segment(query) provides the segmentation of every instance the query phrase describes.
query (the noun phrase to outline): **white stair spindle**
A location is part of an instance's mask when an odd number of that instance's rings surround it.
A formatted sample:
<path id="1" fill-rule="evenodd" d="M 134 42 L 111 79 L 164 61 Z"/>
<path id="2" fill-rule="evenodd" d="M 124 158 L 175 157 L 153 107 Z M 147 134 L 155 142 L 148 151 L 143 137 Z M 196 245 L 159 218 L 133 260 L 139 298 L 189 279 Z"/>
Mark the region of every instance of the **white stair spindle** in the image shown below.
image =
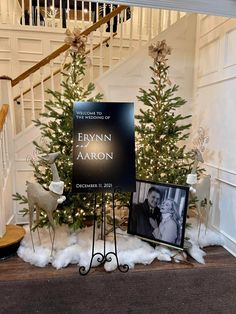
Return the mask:
<path id="1" fill-rule="evenodd" d="M 54 76 L 53 70 L 54 64 L 53 60 L 51 60 L 50 63 L 50 74 L 51 86 L 51 90 L 54 91 L 55 91 Z"/>
<path id="2" fill-rule="evenodd" d="M 98 7 L 99 11 L 99 19 L 103 17 L 104 17 L 104 13 L 106 9 L 106 4 L 104 3 L 102 4 L 101 2 Z"/>
<path id="3" fill-rule="evenodd" d="M 94 74 L 93 71 L 93 32 L 91 32 L 89 36 L 90 52 L 89 56 L 90 58 L 90 62 L 91 62 L 89 70 L 89 81 L 93 81 Z"/>
<path id="4" fill-rule="evenodd" d="M 102 28 L 103 36 L 106 36 L 106 31 L 105 33 L 107 25 L 108 24 L 104 24 L 100 27 Z M 106 13 L 106 5 L 104 2 L 103 7 L 103 17 L 105 17 Z"/>
<path id="5" fill-rule="evenodd" d="M 143 45 L 142 44 L 142 37 L 143 21 L 143 8 L 141 8 L 143 7 L 139 8 L 139 46 Z"/>
<path id="6" fill-rule="evenodd" d="M 22 80 L 19 84 L 20 94 L 20 98 L 21 114 L 21 130 L 23 131 L 25 128 L 25 109 L 24 102 L 23 87 L 23 82 Z"/>
<path id="7" fill-rule="evenodd" d="M 149 15 L 148 28 L 148 40 L 149 42 L 152 38 L 152 22 L 153 14 L 153 10 L 154 9 L 150 8 L 148 14 L 149 12 L 148 17 Z"/>
<path id="8" fill-rule="evenodd" d="M 110 21 L 110 35 L 109 50 L 109 68 L 113 67 L 112 66 L 113 54 L 113 31 L 114 19 L 113 17 Z M 113 6 L 111 3 L 111 11 L 113 10 Z"/>
<path id="9" fill-rule="evenodd" d="M 176 12 L 174 11 L 170 11 L 170 17 L 171 15 L 170 21 L 170 25 L 174 24 L 176 21 Z"/>
<path id="10" fill-rule="evenodd" d="M 169 9 L 167 12 L 167 28 L 171 26 L 171 12 Z"/>
<path id="11" fill-rule="evenodd" d="M 133 49 L 132 50 L 133 46 L 133 7 L 130 8 L 131 12 L 130 21 L 130 25 L 129 40 L 129 54 L 131 54 Z"/>
<path id="12" fill-rule="evenodd" d="M 62 8 L 62 0 L 59 0 L 59 27 L 62 27 L 62 17 L 63 13 Z"/>
<path id="13" fill-rule="evenodd" d="M 65 53 L 61 53 L 60 56 L 60 74 L 59 72 L 60 78 L 60 82 L 61 94 L 63 95 L 64 92 L 64 89 L 62 85 L 63 79 L 63 69 L 66 56 L 66 51 Z M 62 95 L 62 99 L 63 97 Z"/>
<path id="14" fill-rule="evenodd" d="M 123 22 L 126 22 L 127 20 L 127 10 L 126 8 L 123 12 L 124 19 Z"/>
<path id="15" fill-rule="evenodd" d="M 40 26 L 40 11 L 39 0 L 37 0 L 37 26 Z"/>
<path id="16" fill-rule="evenodd" d="M 33 18 L 32 13 L 32 0 L 29 0 L 29 25 L 32 26 L 32 22 Z"/>
<path id="17" fill-rule="evenodd" d="M 74 3 L 74 27 L 76 27 L 77 23 L 77 0 L 75 0 Z"/>
<path id="18" fill-rule="evenodd" d="M 158 33 L 158 11 L 160 10 L 156 9 L 152 9 L 152 38 L 154 38 Z"/>
<path id="19" fill-rule="evenodd" d="M 99 5 L 97 1 L 96 6 L 96 23 L 99 19 Z"/>
<path id="20" fill-rule="evenodd" d="M 124 26 L 123 24 L 124 28 L 124 32 L 126 38 L 127 36 L 129 22 L 128 15 L 130 12 L 130 8 L 126 8 L 128 9 L 125 9 L 124 14 Z"/>
<path id="21" fill-rule="evenodd" d="M 47 0 L 45 0 L 44 5 L 44 16 L 45 26 L 48 26 L 48 15 L 47 4 Z"/>
<path id="22" fill-rule="evenodd" d="M 162 12 L 164 11 L 159 9 L 158 16 L 158 34 L 161 33 L 162 29 Z"/>
<path id="23" fill-rule="evenodd" d="M 168 25 L 167 26 L 168 20 L 168 12 L 169 11 L 165 10 L 163 12 L 163 26 L 162 31 L 167 29 Z"/>
<path id="24" fill-rule="evenodd" d="M 174 23 L 176 23 L 178 20 L 178 13 L 179 12 L 175 11 L 175 19 Z"/>
<path id="25" fill-rule="evenodd" d="M 69 0 L 67 0 L 67 28 L 69 28 L 70 24 L 70 4 Z"/>
<path id="26" fill-rule="evenodd" d="M 9 166 L 9 159 L 10 161 L 9 154 L 8 144 L 7 133 L 7 127 L 6 122 L 3 128 L 3 139 L 5 147 L 5 162 L 6 170 Z"/>
<path id="27" fill-rule="evenodd" d="M 100 32 L 100 40 L 99 55 L 99 75 L 102 75 L 103 71 L 103 26 L 101 26 L 99 30 Z"/>
<path id="28" fill-rule="evenodd" d="M 35 118 L 35 101 L 34 92 L 33 79 L 33 75 L 32 73 L 29 77 L 30 83 L 31 99 L 31 115 L 33 121 Z"/>
<path id="29" fill-rule="evenodd" d="M 17 25 L 17 11 L 16 13 L 17 9 L 17 3 L 18 2 L 14 1 L 13 10 L 13 20 L 12 21 L 13 25 Z M 0 10 L 0 15 L 1 13 L 1 8 Z M 0 23 L 1 21 L 1 16 L 0 18 Z"/>
<path id="30" fill-rule="evenodd" d="M 52 13 L 52 25 L 54 29 L 55 27 L 55 19 L 56 13 L 55 4 L 55 0 L 52 0 L 52 5 L 51 9 Z"/>
<path id="31" fill-rule="evenodd" d="M 120 34 L 119 49 L 119 57 L 120 61 L 122 59 L 122 55 L 123 41 L 123 23 L 124 15 L 124 11 L 123 11 L 119 14 L 118 19 L 119 19 L 118 22 L 120 19 Z"/>
<path id="32" fill-rule="evenodd" d="M 113 34 L 113 30 L 114 20 L 114 16 L 110 21 L 110 28 L 111 36 Z M 114 5 L 110 4 L 110 12 L 114 11 L 113 10 L 113 6 Z"/>
<path id="33" fill-rule="evenodd" d="M 81 2 L 82 17 L 82 30 L 86 29 L 85 28 L 84 17 L 84 1 Z"/>
<path id="34" fill-rule="evenodd" d="M 1 135 L 1 139 L 2 155 L 2 166 L 3 174 L 3 178 L 6 177 L 6 166 L 5 151 L 5 147 L 6 149 L 5 145 L 4 136 L 5 127 L 4 125 L 2 132 L 0 133 Z"/>
<path id="35" fill-rule="evenodd" d="M 22 24 L 23 25 L 25 25 L 25 7 L 24 0 L 21 0 L 21 12 L 22 18 L 21 16 Z"/>
<path id="36" fill-rule="evenodd" d="M 92 9 L 91 2 L 89 2 L 89 10 L 88 14 L 89 18 L 89 24 L 93 23 L 92 22 Z"/>
<path id="37" fill-rule="evenodd" d="M 41 94 L 41 112 L 45 112 L 45 97 L 44 92 L 45 94 L 44 81 L 44 67 L 41 67 L 40 70 L 40 78 Z"/>
<path id="38" fill-rule="evenodd" d="M 110 39 L 108 42 L 109 47 L 108 47 L 109 49 L 109 53 L 108 51 L 109 55 L 109 68 L 113 67 L 112 66 L 113 48 L 113 37 L 112 26 L 111 24 L 110 35 L 109 33 Z"/>

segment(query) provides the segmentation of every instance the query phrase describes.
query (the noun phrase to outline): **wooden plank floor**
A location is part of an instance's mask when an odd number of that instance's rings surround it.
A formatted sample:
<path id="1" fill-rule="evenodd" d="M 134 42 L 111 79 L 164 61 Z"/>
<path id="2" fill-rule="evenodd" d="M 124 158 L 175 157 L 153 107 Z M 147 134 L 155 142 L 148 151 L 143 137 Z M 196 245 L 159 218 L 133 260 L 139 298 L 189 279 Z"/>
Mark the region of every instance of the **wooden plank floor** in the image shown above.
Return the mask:
<path id="1" fill-rule="evenodd" d="M 66 268 L 58 270 L 54 268 L 50 265 L 46 267 L 42 268 L 30 265 L 30 264 L 25 262 L 17 256 L 13 256 L 5 260 L 0 260 L 0 281 L 22 280 L 35 279 L 40 279 L 44 278 L 46 279 L 68 277 L 73 276 L 80 276 L 78 270 L 78 266 L 74 265 L 71 265 Z M 204 249 L 207 254 L 205 259 L 206 263 L 204 265 L 198 263 L 192 259 L 188 258 L 189 263 L 182 264 L 167 262 L 162 262 L 155 260 L 152 264 L 148 265 L 135 265 L 134 269 L 130 269 L 129 272 L 152 271 L 177 270 L 180 269 L 197 269 L 201 268 L 205 269 L 210 268 L 231 268 L 236 270 L 236 258 L 227 251 L 222 247 L 217 246 L 215 247 L 212 246 Z M 101 275 L 105 273 L 103 266 L 94 268 L 90 271 L 90 275 Z"/>

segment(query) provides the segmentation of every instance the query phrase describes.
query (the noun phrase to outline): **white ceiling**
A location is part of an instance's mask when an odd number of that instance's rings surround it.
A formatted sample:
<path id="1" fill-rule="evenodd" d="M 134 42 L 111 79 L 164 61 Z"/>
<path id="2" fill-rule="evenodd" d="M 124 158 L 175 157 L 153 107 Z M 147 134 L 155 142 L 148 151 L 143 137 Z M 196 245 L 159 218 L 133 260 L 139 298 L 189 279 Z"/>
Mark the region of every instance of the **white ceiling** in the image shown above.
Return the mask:
<path id="1" fill-rule="evenodd" d="M 166 9 L 172 9 L 182 11 L 188 11 L 192 12 L 203 13 L 211 15 L 219 15 L 223 16 L 236 17 L 236 0 L 122 0 L 114 1 L 104 0 L 103 2 L 123 4 L 124 5 L 140 6 L 151 7 L 156 7 Z"/>

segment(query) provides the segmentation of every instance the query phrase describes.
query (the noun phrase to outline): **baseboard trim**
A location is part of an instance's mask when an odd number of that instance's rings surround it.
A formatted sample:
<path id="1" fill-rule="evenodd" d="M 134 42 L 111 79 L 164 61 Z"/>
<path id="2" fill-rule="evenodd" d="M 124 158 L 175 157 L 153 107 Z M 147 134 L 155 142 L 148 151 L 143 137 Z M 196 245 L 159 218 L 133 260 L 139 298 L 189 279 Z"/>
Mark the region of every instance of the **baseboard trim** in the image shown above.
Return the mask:
<path id="1" fill-rule="evenodd" d="M 222 240 L 223 238 L 224 243 L 223 247 L 228 251 L 234 256 L 236 257 L 236 243 L 233 239 L 228 237 L 224 232 L 221 232 Z"/>
<path id="2" fill-rule="evenodd" d="M 226 234 L 226 233 L 215 226 L 213 225 L 211 225 L 211 228 L 220 235 L 221 238 L 223 242 L 223 247 L 230 253 L 235 257 L 236 257 L 236 242 L 233 238 Z"/>

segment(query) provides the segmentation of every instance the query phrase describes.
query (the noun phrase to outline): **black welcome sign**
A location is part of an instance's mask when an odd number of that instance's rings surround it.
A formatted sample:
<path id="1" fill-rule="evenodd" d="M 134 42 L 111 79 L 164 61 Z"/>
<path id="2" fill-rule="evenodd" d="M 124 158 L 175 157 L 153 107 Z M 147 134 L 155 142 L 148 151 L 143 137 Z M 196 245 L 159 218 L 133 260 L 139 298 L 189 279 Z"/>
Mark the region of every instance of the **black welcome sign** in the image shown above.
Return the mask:
<path id="1" fill-rule="evenodd" d="M 135 151 L 134 128 L 134 107 L 133 103 L 89 102 L 74 102 L 73 119 L 74 124 L 73 135 L 73 191 L 78 192 L 131 192 L 135 191 Z"/>

